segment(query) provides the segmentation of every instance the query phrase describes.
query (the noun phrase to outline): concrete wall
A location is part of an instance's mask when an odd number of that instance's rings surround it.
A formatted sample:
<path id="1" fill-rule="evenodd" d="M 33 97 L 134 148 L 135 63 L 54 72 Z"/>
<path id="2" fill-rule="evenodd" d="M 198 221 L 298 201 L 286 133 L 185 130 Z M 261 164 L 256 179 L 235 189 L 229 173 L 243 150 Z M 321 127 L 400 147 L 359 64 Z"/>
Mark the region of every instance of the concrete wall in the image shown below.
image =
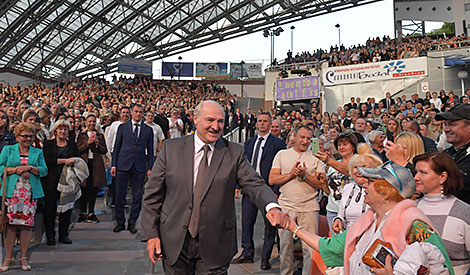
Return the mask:
<path id="1" fill-rule="evenodd" d="M 264 83 L 258 81 L 256 82 L 244 81 L 243 88 L 243 97 L 258 98 L 264 98 Z M 217 82 L 221 85 L 225 86 L 230 92 L 230 93 L 235 94 L 238 96 L 236 97 L 241 97 L 241 82 L 228 84 L 229 83 L 225 84 L 222 82 Z"/>
<path id="2" fill-rule="evenodd" d="M 33 84 L 38 83 L 38 81 L 36 80 L 32 80 L 31 78 L 17 74 L 9 72 L 0 72 L 0 83 L 3 84 L 8 84 L 11 86 L 15 86 L 18 84 L 22 87 Z"/>

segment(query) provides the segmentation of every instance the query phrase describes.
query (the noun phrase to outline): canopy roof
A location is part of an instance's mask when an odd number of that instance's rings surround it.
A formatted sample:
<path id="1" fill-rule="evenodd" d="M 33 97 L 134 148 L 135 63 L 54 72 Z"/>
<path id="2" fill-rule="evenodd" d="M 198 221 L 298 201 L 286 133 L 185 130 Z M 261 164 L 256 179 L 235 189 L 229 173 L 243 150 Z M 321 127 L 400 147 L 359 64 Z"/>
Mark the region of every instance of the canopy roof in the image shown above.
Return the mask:
<path id="1" fill-rule="evenodd" d="M 124 56 L 155 60 L 229 39 L 264 30 L 288 23 L 344 9 L 379 1 L 375 0 L 318 0 L 314 1 L 296 0 L 115 0 L 5 0 L 0 2 L 0 67 L 9 67 L 51 78 L 108 74 L 116 71 L 118 58 Z"/>

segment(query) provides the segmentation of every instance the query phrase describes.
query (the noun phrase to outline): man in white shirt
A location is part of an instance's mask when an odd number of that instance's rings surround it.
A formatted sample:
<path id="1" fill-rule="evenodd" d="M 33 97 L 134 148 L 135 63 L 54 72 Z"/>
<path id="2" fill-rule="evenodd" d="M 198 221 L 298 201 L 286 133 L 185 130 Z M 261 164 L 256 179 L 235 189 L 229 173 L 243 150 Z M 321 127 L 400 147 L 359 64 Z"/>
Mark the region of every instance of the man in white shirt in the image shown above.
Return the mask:
<path id="1" fill-rule="evenodd" d="M 106 128 L 105 135 L 106 143 L 108 151 L 107 154 L 109 159 L 111 159 L 112 154 L 116 137 L 118 127 L 123 123 L 129 121 L 130 117 L 130 111 L 129 107 L 125 106 L 121 108 L 120 113 L 120 120 L 118 121 L 114 121 L 111 125 Z M 115 177 L 112 177 L 112 182 L 109 191 L 112 198 L 111 206 L 114 206 L 114 193 L 115 181 Z M 107 172 L 109 172 L 110 168 L 109 169 L 108 167 Z"/>
<path id="2" fill-rule="evenodd" d="M 313 156 L 311 150 L 308 150 L 313 134 L 310 128 L 306 126 L 301 126 L 296 129 L 295 136 L 294 146 L 288 149 L 279 151 L 275 156 L 269 178 L 269 185 L 281 185 L 280 190 L 280 195 L 278 202 L 283 212 L 287 213 L 303 228 L 308 228 L 307 231 L 317 233 L 317 226 L 319 209 L 318 200 L 318 190 L 323 186 L 324 170 L 324 165 L 320 160 Z M 281 274 L 293 274 L 293 258 L 294 246 L 292 236 L 289 230 L 280 230 L 280 257 L 281 263 L 280 270 Z M 311 247 L 302 241 L 303 261 L 303 275 L 310 274 L 311 260 L 313 251 Z"/>
<path id="3" fill-rule="evenodd" d="M 147 111 L 145 118 L 145 124 L 146 124 L 152 128 L 154 132 L 154 148 L 155 150 L 154 155 L 155 160 L 160 150 L 164 139 L 165 139 L 164 134 L 161 127 L 158 124 L 154 123 L 154 121 L 155 115 L 153 111 Z"/>

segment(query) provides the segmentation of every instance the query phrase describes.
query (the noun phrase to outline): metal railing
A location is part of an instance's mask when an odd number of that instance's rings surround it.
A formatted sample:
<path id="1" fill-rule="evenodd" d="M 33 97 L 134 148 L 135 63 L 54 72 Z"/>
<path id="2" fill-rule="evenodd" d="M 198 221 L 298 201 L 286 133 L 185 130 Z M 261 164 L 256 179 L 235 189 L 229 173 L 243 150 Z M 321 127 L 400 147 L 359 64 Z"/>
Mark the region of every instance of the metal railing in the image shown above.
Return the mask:
<path id="1" fill-rule="evenodd" d="M 238 127 L 237 127 L 226 134 L 222 136 L 224 138 L 231 142 L 238 143 L 244 143 L 245 141 L 245 129 L 240 129 L 239 125 Z"/>

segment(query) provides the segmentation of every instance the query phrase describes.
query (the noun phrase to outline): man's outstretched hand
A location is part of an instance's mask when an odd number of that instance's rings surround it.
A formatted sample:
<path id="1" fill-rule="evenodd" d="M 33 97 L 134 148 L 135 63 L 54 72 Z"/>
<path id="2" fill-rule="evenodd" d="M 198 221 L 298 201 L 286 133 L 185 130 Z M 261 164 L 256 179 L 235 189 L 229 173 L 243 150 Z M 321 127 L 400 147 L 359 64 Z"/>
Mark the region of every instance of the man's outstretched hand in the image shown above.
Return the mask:
<path id="1" fill-rule="evenodd" d="M 160 261 L 161 260 L 163 256 L 161 250 L 161 243 L 160 238 L 152 238 L 147 241 L 147 249 L 149 256 L 150 260 L 155 264 L 156 264 L 156 261 Z"/>
<path id="2" fill-rule="evenodd" d="M 269 210 L 269 211 L 266 215 L 267 219 L 268 219 L 272 226 L 277 227 L 283 228 L 287 228 L 289 223 L 289 217 L 278 208 L 273 208 Z"/>

